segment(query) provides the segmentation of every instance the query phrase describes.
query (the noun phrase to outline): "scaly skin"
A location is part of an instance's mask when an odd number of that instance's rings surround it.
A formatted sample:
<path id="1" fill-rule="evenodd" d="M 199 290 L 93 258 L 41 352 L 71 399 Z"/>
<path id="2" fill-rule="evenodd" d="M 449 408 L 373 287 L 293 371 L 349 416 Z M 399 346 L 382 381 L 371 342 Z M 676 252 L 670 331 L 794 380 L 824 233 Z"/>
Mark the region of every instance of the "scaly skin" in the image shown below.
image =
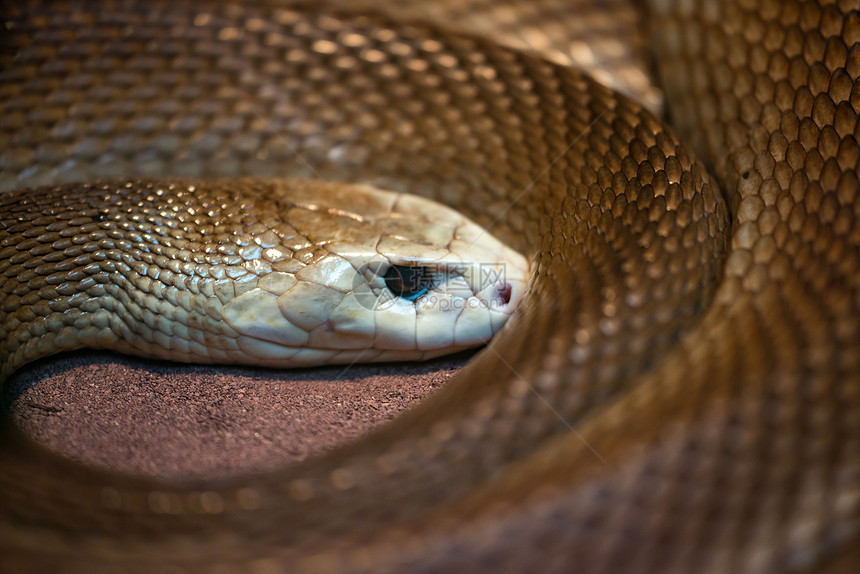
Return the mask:
<path id="1" fill-rule="evenodd" d="M 27 189 L 0 197 L 0 273 L 5 297 L 0 315 L 2 371 L 8 373 L 42 355 L 82 348 L 109 349 L 148 357 L 200 363 L 237 363 L 281 368 L 393 360 L 416 360 L 480 345 L 500 329 L 522 298 L 528 266 L 522 258 L 456 212 L 426 199 L 360 186 L 313 180 L 250 179 L 198 180 L 133 180 Z M 418 266 L 433 275 L 425 294 L 413 300 L 396 297 L 386 286 L 384 275 L 393 266 Z"/>
<path id="2" fill-rule="evenodd" d="M 4 99 L 3 187 L 123 175 L 314 175 L 418 192 L 455 206 L 527 254 L 533 262 L 530 290 L 508 328 L 442 392 L 362 441 L 270 475 L 217 485 L 161 484 L 82 469 L 33 449 L 11 434 L 0 459 L 0 546 L 11 569 L 40 571 L 59 561 L 70 570 L 152 570 L 167 565 L 188 570 L 255 571 L 720 572 L 849 571 L 857 557 L 860 450 L 860 295 L 858 208 L 858 3 L 654 1 L 641 14 L 675 132 L 635 103 L 565 67 L 434 26 L 401 24 L 385 15 L 321 9 L 274 10 L 262 4 L 147 3 L 135 12 L 56 6 L 49 17 L 14 8 L 23 23 L 12 27 Z M 682 143 L 701 153 L 713 178 Z"/>

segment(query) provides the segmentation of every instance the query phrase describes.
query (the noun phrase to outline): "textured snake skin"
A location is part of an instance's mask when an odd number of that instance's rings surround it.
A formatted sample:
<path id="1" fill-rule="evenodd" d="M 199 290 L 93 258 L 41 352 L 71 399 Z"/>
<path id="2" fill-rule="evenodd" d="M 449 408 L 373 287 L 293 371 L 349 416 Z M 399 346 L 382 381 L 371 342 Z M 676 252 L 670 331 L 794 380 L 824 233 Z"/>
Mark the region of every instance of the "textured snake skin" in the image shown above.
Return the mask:
<path id="1" fill-rule="evenodd" d="M 8 571 L 46 571 L 60 563 L 68 571 L 375 572 L 854 572 L 860 558 L 860 181 L 860 82 L 860 2 L 654 0 L 636 14 L 666 99 L 669 127 L 629 97 L 618 95 L 573 68 L 510 49 L 441 19 L 429 25 L 388 9 L 185 2 L 28 4 L 7 7 L 0 106 L 0 184 L 6 189 L 114 176 L 311 175 L 421 193 L 455 206 L 533 259 L 533 276 L 525 300 L 505 330 L 439 393 L 371 436 L 329 454 L 262 476 L 220 483 L 183 485 L 130 478 L 78 466 L 36 448 L 10 429 L 0 452 L 0 555 Z"/>

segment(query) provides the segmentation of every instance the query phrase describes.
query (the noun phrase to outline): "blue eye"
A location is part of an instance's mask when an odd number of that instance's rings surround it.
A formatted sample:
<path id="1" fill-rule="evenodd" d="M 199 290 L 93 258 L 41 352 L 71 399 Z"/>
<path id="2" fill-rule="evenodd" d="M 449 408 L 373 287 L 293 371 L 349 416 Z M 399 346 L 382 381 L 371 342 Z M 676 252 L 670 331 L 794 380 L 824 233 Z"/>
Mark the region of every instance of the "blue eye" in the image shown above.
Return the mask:
<path id="1" fill-rule="evenodd" d="M 410 267 L 394 265 L 388 269 L 384 275 L 387 288 L 396 296 L 409 300 L 415 300 L 429 290 L 432 282 L 432 275 L 430 269 L 425 267 Z"/>

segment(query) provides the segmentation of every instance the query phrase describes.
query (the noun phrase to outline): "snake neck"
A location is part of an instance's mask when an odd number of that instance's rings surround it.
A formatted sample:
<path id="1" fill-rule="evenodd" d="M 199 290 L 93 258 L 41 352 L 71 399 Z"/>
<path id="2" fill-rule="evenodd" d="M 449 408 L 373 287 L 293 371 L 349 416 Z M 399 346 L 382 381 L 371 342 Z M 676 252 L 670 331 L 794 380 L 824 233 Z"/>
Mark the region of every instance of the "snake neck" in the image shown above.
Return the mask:
<path id="1" fill-rule="evenodd" d="M 236 361 L 235 333 L 220 317 L 224 302 L 256 286 L 258 277 L 240 265 L 228 265 L 241 262 L 242 237 L 220 248 L 222 253 L 207 253 L 183 227 L 184 221 L 172 216 L 175 198 L 147 205 L 156 197 L 156 189 L 129 190 L 98 186 L 87 188 L 69 186 L 11 194 L 3 199 L 3 216 L 0 222 L 0 271 L 3 292 L 0 307 L 0 335 L 6 341 L 0 348 L 0 374 L 4 379 L 21 365 L 51 354 L 83 348 L 109 349 L 145 357 L 204 363 Z"/>
<path id="2" fill-rule="evenodd" d="M 208 346 L 224 337 L 226 328 L 213 318 L 221 304 L 212 305 L 212 296 L 207 297 L 204 293 L 213 290 L 212 281 L 197 282 L 198 293 L 183 292 L 174 297 L 157 298 L 152 292 L 138 294 L 128 286 L 135 280 L 133 268 L 114 261 L 104 260 L 86 265 L 96 272 L 77 278 L 81 271 L 55 271 L 47 276 L 33 276 L 32 270 L 15 271 L 13 277 L 6 277 L 6 283 L 17 283 L 13 291 L 4 296 L 3 309 L 0 313 L 0 334 L 5 340 L 0 356 L 0 381 L 5 380 L 13 371 L 34 360 L 61 352 L 85 348 L 110 350 L 146 357 L 188 362 L 226 362 L 230 358 L 222 345 Z M 15 269 L 4 260 L 2 265 L 8 269 Z M 51 277 L 60 279 L 58 283 L 51 283 Z"/>

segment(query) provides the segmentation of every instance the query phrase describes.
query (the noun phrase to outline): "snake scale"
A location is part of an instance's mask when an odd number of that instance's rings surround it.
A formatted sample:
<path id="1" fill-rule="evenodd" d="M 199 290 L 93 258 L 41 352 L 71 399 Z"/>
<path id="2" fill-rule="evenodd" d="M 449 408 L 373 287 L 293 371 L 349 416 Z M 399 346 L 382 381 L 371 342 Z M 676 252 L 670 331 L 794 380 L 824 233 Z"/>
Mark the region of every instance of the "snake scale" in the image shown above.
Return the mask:
<path id="1" fill-rule="evenodd" d="M 547 26 L 557 34 L 567 21 L 630 23 L 630 43 L 645 46 L 666 100 L 667 125 L 638 103 L 559 61 L 557 46 L 581 47 L 576 38 L 545 46 L 549 59 L 486 39 L 457 10 L 447 19 L 385 6 L 171 1 L 4 5 L 0 183 L 5 190 L 95 179 L 164 176 L 315 176 L 419 193 L 455 207 L 531 258 L 532 274 L 525 298 L 506 329 L 439 393 L 370 436 L 331 453 L 260 477 L 188 486 L 124 477 L 79 466 L 34 448 L 10 430 L 4 436 L 0 464 L 0 558 L 5 571 L 64 571 L 363 572 L 854 572 L 860 559 L 860 151 L 860 6 L 857 1 L 653 0 L 635 8 L 623 2 L 581 3 L 582 13 L 547 10 Z M 472 3 L 505 23 L 526 26 L 518 40 L 531 38 L 533 5 Z"/>

